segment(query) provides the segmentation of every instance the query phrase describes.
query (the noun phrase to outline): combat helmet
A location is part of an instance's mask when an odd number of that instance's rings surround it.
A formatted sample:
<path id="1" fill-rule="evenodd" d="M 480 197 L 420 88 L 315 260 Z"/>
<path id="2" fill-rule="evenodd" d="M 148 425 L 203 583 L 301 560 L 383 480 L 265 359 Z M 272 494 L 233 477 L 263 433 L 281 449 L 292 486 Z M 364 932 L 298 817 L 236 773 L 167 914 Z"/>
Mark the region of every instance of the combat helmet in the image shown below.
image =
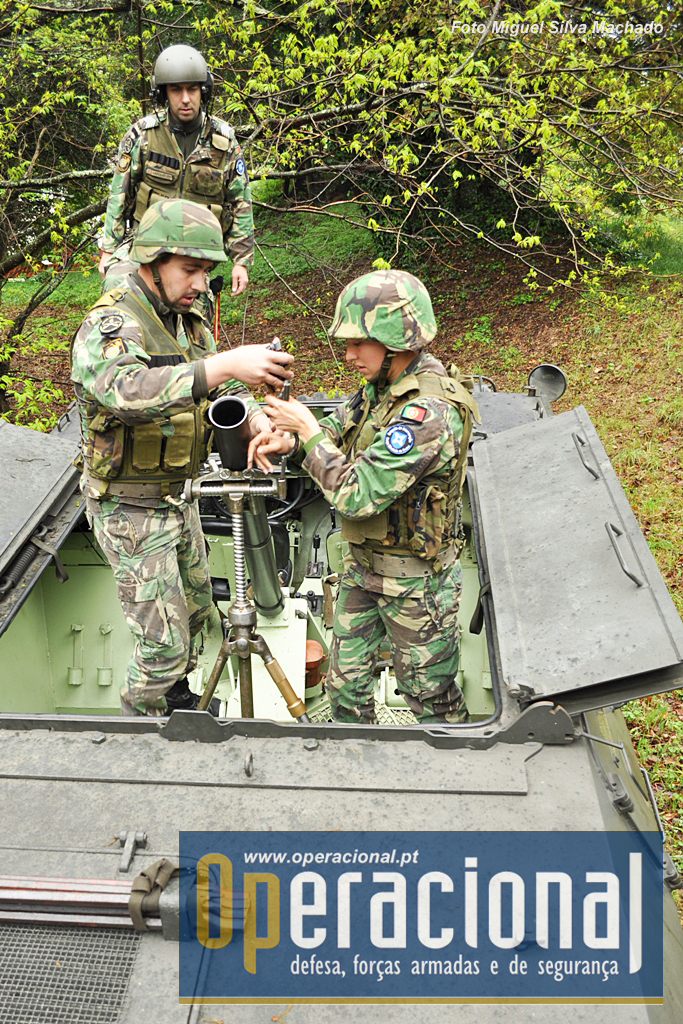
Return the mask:
<path id="1" fill-rule="evenodd" d="M 373 340 L 385 346 L 390 353 L 407 350 L 417 352 L 435 337 L 437 328 L 430 298 L 425 285 L 410 273 L 396 270 L 372 272 L 357 278 L 344 288 L 338 299 L 330 335 L 337 338 Z"/>
<path id="2" fill-rule="evenodd" d="M 130 250 L 130 259 L 139 264 L 150 264 L 163 254 L 186 256 L 218 263 L 227 261 L 223 245 L 222 229 L 217 218 L 208 208 L 185 199 L 167 198 L 155 203 L 146 210 L 141 220 Z"/>
<path id="3" fill-rule="evenodd" d="M 194 48 L 185 44 L 175 44 L 161 51 L 156 61 L 151 82 L 150 97 L 159 104 L 166 102 L 166 86 L 170 84 L 197 83 L 201 85 L 202 102 L 209 103 L 213 89 L 213 77 L 202 54 Z"/>

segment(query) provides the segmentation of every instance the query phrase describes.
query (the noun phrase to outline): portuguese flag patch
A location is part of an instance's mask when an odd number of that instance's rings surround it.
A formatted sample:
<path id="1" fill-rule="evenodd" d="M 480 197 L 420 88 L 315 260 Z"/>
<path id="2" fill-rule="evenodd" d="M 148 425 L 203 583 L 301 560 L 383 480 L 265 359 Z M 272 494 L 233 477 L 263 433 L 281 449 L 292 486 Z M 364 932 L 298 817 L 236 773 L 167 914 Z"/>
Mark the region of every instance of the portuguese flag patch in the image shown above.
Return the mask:
<path id="1" fill-rule="evenodd" d="M 408 404 L 403 410 L 401 414 L 401 418 L 404 419 L 419 423 L 423 421 L 427 413 L 427 408 L 414 404 Z"/>

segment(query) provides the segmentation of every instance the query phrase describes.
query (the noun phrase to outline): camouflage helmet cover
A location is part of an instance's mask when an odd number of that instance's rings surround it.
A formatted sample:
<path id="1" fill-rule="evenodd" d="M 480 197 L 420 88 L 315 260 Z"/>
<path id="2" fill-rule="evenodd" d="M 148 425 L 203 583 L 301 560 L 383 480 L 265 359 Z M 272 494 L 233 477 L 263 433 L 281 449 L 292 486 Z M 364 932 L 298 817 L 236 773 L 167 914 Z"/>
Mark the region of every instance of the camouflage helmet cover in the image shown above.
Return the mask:
<path id="1" fill-rule="evenodd" d="M 344 288 L 338 299 L 330 335 L 334 338 L 375 340 L 391 351 L 419 351 L 436 336 L 437 328 L 430 298 L 425 286 L 414 276 L 404 271 L 391 270 L 372 272 L 357 278 Z"/>
<path id="2" fill-rule="evenodd" d="M 154 86 L 195 82 L 200 83 L 206 83 L 209 74 L 206 62 L 201 53 L 189 45 L 183 44 L 175 44 L 161 51 L 155 63 L 153 80 Z"/>
<path id="3" fill-rule="evenodd" d="M 215 262 L 227 262 L 223 244 L 222 230 L 219 221 L 208 208 L 184 199 L 171 198 L 159 200 L 147 209 L 141 220 L 130 251 L 130 258 L 141 265 L 151 263 L 163 254 L 180 255 Z"/>

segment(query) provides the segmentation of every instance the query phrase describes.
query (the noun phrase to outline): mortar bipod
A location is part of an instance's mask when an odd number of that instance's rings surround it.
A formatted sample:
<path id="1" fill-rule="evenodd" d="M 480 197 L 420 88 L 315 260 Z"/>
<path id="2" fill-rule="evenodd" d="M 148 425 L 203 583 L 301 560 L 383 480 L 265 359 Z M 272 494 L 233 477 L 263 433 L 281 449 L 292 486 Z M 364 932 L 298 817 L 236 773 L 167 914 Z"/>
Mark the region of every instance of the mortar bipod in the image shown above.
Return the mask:
<path id="1" fill-rule="evenodd" d="M 254 718 L 251 653 L 259 654 L 266 669 L 285 700 L 289 713 L 300 722 L 309 723 L 304 701 L 296 695 L 284 672 L 261 635 L 256 632 L 257 617 L 255 604 L 247 595 L 244 537 L 244 496 L 264 496 L 277 493 L 279 481 L 274 479 L 261 481 L 238 479 L 221 480 L 201 478 L 187 483 L 185 495 L 188 501 L 203 496 L 221 496 L 227 504 L 232 520 L 233 554 L 235 578 L 235 598 L 230 606 L 226 617 L 229 628 L 223 640 L 213 669 L 197 710 L 207 710 L 228 659 L 233 654 L 237 655 L 242 718 Z"/>

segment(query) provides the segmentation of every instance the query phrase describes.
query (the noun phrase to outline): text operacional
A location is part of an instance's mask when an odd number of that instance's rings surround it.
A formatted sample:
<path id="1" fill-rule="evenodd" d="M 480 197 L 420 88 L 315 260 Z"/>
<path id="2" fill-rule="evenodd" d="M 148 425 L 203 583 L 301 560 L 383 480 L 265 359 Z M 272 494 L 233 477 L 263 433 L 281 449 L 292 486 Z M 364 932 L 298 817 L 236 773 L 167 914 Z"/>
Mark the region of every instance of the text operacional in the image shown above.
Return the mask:
<path id="1" fill-rule="evenodd" d="M 301 949 L 316 949 L 332 937 L 337 949 L 351 949 L 355 919 L 369 920 L 369 944 L 378 949 L 406 949 L 409 939 L 407 926 L 409 900 L 415 905 L 416 941 L 427 949 L 442 949 L 462 941 L 475 950 L 482 940 L 482 923 L 487 941 L 499 949 L 513 949 L 523 943 L 527 930 L 527 882 L 515 871 L 499 871 L 481 885 L 477 858 L 467 856 L 464 860 L 462 907 L 452 913 L 452 923 L 432 926 L 434 901 L 455 890 L 453 876 L 441 871 L 427 871 L 409 886 L 405 874 L 398 871 L 344 871 L 332 881 L 313 871 L 300 871 L 291 878 L 288 888 L 288 931 L 291 942 Z M 560 948 L 572 949 L 575 930 L 580 930 L 583 943 L 588 949 L 618 949 L 620 944 L 620 902 L 626 895 L 630 909 L 628 929 L 629 971 L 638 971 L 642 963 L 642 853 L 630 853 L 627 895 L 623 892 L 618 875 L 609 871 L 586 871 L 579 881 L 586 891 L 581 900 L 580 920 L 576 919 L 573 895 L 577 880 L 565 871 L 536 871 L 533 888 L 535 942 L 542 948 L 548 948 L 551 928 L 550 911 L 551 889 L 557 898 L 558 913 L 553 924 Z M 208 853 L 197 865 L 197 937 L 203 945 L 216 950 L 230 942 L 233 934 L 232 861 L 220 853 Z M 275 948 L 281 939 L 281 888 L 279 876 L 270 872 L 244 872 L 242 881 L 249 912 L 244 921 L 244 968 L 255 974 L 257 951 Z M 212 867 L 217 867 L 220 875 L 218 914 L 209 890 Z M 268 928 L 256 933 L 259 911 Z M 330 908 L 330 887 L 334 892 L 334 910 Z M 361 899 L 353 899 L 354 888 L 362 892 Z"/>
<path id="2" fill-rule="evenodd" d="M 578 1000 L 662 1002 L 662 861 L 660 833 L 368 832 L 355 831 L 287 832 L 270 831 L 181 833 L 180 1001 L 385 1002 L 466 1002 L 472 998 L 499 1001 Z"/>

